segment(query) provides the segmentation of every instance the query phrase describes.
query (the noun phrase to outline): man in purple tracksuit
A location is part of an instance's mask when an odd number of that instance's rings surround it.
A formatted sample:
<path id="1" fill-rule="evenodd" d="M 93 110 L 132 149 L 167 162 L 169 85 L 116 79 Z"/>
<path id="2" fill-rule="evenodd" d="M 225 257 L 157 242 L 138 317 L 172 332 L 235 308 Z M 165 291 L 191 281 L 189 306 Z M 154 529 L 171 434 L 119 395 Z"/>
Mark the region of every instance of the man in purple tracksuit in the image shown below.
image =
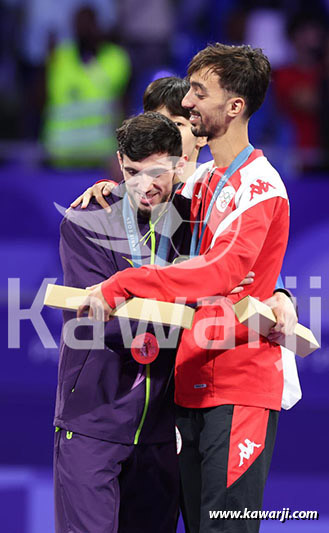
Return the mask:
<path id="1" fill-rule="evenodd" d="M 123 348 L 123 335 L 117 318 L 105 325 L 105 346 L 101 348 L 72 348 L 70 342 L 62 340 L 61 346 L 55 420 L 55 456 L 54 471 L 55 483 L 56 533 L 105 533 L 135 533 L 174 532 L 177 519 L 179 486 L 174 426 L 173 381 L 174 349 L 161 348 L 158 358 L 150 365 L 140 365 L 133 359 L 129 348 Z M 113 211 L 109 214 L 96 203 L 91 203 L 87 210 L 69 210 L 61 225 L 60 251 L 65 285 L 84 288 L 103 281 L 118 271 L 140 264 L 171 262 L 178 256 L 178 250 L 184 254 L 189 252 L 189 230 L 183 222 L 179 227 L 178 220 L 189 220 L 189 200 L 172 193 L 175 169 L 172 159 L 179 160 L 182 152 L 180 132 L 173 122 L 158 113 L 148 113 L 126 121 L 118 131 L 120 162 L 126 182 L 117 188 L 109 200 Z M 135 221 L 141 256 L 136 259 L 134 250 L 129 243 L 129 216 Z M 92 339 L 92 327 L 82 324 L 74 331 L 79 343 Z M 135 334 L 138 323 L 126 320 L 124 329 Z M 74 317 L 74 313 L 64 311 L 64 325 Z M 177 340 L 177 329 L 170 332 Z M 148 332 L 159 334 L 148 327 Z"/>
<path id="2" fill-rule="evenodd" d="M 55 420 L 55 460 L 54 464 L 56 533 L 133 533 L 174 532 L 177 519 L 179 485 L 175 442 L 172 380 L 175 350 L 178 339 L 177 329 L 168 331 L 170 349 L 161 348 L 158 358 L 150 365 L 140 365 L 133 359 L 129 348 L 122 347 L 127 331 L 134 338 L 138 324 L 127 320 L 121 329 L 118 319 L 114 319 L 105 326 L 105 346 L 90 346 L 93 330 L 89 325 L 81 325 L 74 331 L 80 346 L 73 346 L 66 336 L 61 345 Z M 113 209 L 110 215 L 94 202 L 86 209 L 70 210 L 61 225 L 60 249 L 65 285 L 83 288 L 101 282 L 120 270 L 149 263 L 165 264 L 189 253 L 190 229 L 189 218 L 191 201 L 178 194 L 173 194 L 176 168 L 182 152 L 180 131 L 169 119 L 157 113 L 148 113 L 126 121 L 118 131 L 119 159 L 125 180 L 107 200 Z M 76 313 L 64 312 L 64 330 Z M 161 331 L 149 327 L 148 331 L 159 339 Z M 137 237 L 138 245 L 131 245 L 131 237 Z M 89 340 L 89 347 L 80 345 Z"/>

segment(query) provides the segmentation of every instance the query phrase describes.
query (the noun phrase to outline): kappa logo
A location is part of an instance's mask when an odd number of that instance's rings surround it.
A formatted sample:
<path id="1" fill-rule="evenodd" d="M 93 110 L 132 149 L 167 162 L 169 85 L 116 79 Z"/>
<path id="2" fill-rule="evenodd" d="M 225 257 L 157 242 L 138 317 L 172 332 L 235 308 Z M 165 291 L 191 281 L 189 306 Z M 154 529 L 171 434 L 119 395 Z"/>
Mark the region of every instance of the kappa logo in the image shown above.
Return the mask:
<path id="1" fill-rule="evenodd" d="M 256 184 L 252 184 L 250 190 L 251 193 L 250 200 L 253 200 L 254 196 L 254 194 L 261 194 L 264 192 L 268 192 L 268 191 L 270 187 L 274 189 L 276 188 L 268 182 L 264 182 L 263 180 L 259 179 L 256 182 Z"/>
<path id="2" fill-rule="evenodd" d="M 240 458 L 240 462 L 239 467 L 240 467 L 244 464 L 243 461 L 245 458 L 247 461 L 254 452 L 254 448 L 256 447 L 257 448 L 261 447 L 261 444 L 257 444 L 253 442 L 252 443 L 249 439 L 245 439 L 245 445 L 242 443 L 239 444 L 238 447 L 240 450 L 240 455 L 239 453 Z"/>
<path id="3" fill-rule="evenodd" d="M 234 187 L 230 186 L 225 186 L 218 197 L 216 201 L 216 206 L 218 210 L 222 213 L 224 212 L 230 203 L 235 194 L 235 190 Z"/>

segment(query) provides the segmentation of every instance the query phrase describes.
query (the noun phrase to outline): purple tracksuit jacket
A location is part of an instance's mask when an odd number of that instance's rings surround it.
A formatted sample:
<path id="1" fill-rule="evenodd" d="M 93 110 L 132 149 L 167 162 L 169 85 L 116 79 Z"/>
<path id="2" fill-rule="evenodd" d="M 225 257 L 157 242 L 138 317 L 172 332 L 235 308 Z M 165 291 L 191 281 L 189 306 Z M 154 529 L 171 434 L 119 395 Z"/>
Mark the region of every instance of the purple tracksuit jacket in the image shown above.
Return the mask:
<path id="1" fill-rule="evenodd" d="M 61 340 L 58 382 L 54 424 L 68 431 L 116 443 L 133 444 L 137 429 L 141 429 L 138 442 L 152 444 L 175 440 L 174 425 L 173 377 L 175 349 L 161 348 L 158 357 L 150 366 L 150 396 L 146 399 L 145 374 L 145 365 L 139 365 L 131 356 L 130 349 L 123 347 L 122 334 L 118 319 L 113 319 L 105 325 L 105 349 L 71 349 Z M 108 213 L 93 201 L 86 210 L 77 209 L 71 210 L 61 223 L 60 254 L 63 268 L 65 285 L 84 288 L 102 281 L 119 271 L 131 267 L 131 257 L 122 213 L 122 196 L 125 190 L 122 183 L 108 201 L 113 211 Z M 171 262 L 179 255 L 189 254 L 190 230 L 189 223 L 190 201 L 175 193 L 169 209 L 155 225 L 156 248 L 167 216 L 173 221 L 171 245 L 167 259 Z M 84 325 L 76 328 L 76 337 L 82 340 L 91 338 L 92 328 Z M 149 221 L 139 216 L 138 223 L 141 234 L 145 235 L 150 229 Z M 139 323 L 127 319 L 126 327 L 131 328 L 133 337 Z M 64 312 L 64 323 L 75 317 L 75 313 Z M 149 256 L 150 237 L 142 249 Z M 177 210 L 183 222 L 177 227 Z M 146 414 L 142 428 L 140 425 L 144 409 Z M 177 337 L 177 330 L 170 332 Z M 150 325 L 148 331 L 155 333 Z M 147 256 L 143 263 L 150 262 Z"/>

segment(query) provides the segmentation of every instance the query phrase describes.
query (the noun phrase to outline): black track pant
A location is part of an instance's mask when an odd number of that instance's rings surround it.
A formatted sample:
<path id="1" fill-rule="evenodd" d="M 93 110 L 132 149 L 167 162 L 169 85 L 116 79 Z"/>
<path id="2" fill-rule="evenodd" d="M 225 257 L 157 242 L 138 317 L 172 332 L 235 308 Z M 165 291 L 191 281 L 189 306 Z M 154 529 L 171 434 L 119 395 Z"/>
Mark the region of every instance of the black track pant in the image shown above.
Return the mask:
<path id="1" fill-rule="evenodd" d="M 265 483 L 267 478 L 273 451 L 279 412 L 260 408 L 228 405 L 198 409 L 177 407 L 176 423 L 182 438 L 182 447 L 179 457 L 182 488 L 182 498 L 181 505 L 186 533 L 210 533 L 214 532 L 231 533 L 257 533 L 261 524 L 254 511 L 261 510 Z M 246 519 L 221 518 L 216 511 L 239 511 Z M 212 519 L 209 512 L 215 512 Z"/>

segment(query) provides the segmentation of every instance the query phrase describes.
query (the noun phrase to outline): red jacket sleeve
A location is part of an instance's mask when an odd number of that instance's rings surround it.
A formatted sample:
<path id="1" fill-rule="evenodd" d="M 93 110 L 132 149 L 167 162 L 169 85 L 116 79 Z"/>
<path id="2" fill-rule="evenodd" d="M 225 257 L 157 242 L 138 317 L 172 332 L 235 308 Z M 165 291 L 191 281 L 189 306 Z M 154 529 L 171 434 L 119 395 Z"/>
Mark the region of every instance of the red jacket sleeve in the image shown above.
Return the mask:
<path id="1" fill-rule="evenodd" d="M 199 298 L 220 295 L 226 296 L 247 274 L 251 270 L 261 251 L 269 229 L 277 212 L 286 200 L 280 197 L 275 197 L 261 202 L 240 214 L 223 233 L 218 236 L 213 247 L 204 255 L 199 256 L 179 264 L 166 267 L 152 266 L 144 266 L 138 269 L 131 269 L 116 274 L 102 284 L 102 292 L 108 303 L 112 308 L 116 307 L 116 298 L 127 299 L 134 296 L 173 302 L 180 298 L 187 303 L 195 303 Z"/>
<path id="2" fill-rule="evenodd" d="M 107 182 L 112 184 L 116 186 L 118 185 L 118 183 L 114 181 L 109 179 L 104 178 L 102 179 L 101 179 L 97 181 L 96 181 L 94 185 L 104 182 Z"/>

